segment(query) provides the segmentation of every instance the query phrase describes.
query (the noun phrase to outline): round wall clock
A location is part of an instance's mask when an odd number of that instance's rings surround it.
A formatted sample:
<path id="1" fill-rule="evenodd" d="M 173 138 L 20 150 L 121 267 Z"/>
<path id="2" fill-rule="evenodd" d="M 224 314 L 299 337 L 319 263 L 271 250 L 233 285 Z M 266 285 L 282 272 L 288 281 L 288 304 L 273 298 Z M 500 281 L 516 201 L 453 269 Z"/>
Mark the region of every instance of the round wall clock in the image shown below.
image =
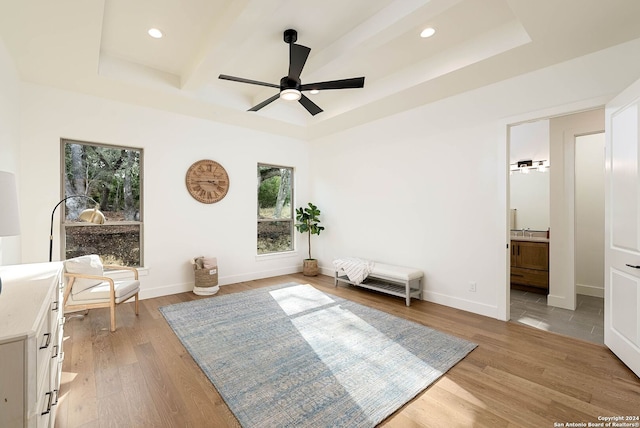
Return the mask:
<path id="1" fill-rule="evenodd" d="M 229 187 L 229 178 L 225 169 L 218 163 L 212 160 L 200 160 L 191 165 L 186 174 L 186 185 L 188 190 L 192 197 L 201 202 L 209 204 L 217 202 L 224 198 L 228 191 Z"/>

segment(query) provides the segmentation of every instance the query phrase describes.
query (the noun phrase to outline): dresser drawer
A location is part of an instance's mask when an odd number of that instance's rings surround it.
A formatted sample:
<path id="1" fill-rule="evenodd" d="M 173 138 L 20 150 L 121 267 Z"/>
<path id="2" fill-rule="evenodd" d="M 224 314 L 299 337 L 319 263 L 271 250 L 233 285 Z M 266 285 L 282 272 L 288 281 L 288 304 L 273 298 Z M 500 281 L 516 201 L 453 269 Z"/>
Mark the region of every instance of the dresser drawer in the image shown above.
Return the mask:
<path id="1" fill-rule="evenodd" d="M 49 370 L 52 353 L 52 349 L 56 338 L 51 327 L 51 320 L 47 313 L 47 316 L 43 317 L 36 333 L 34 342 L 36 359 L 36 386 L 37 390 L 40 390 L 40 386 L 46 382 L 48 385 L 48 378 L 45 382 L 45 378 Z"/>

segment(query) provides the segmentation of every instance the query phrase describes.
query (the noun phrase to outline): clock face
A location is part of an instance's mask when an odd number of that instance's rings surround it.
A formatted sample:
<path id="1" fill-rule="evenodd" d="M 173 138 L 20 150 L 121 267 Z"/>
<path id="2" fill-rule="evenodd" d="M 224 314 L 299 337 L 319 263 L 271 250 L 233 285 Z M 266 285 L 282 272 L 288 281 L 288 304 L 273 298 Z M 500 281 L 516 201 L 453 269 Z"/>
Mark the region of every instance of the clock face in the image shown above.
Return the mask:
<path id="1" fill-rule="evenodd" d="M 212 160 L 200 160 L 191 165 L 186 174 L 186 185 L 188 190 L 192 197 L 201 202 L 209 204 L 217 202 L 224 198 L 228 191 L 229 187 L 229 178 L 225 169 L 218 163 Z"/>

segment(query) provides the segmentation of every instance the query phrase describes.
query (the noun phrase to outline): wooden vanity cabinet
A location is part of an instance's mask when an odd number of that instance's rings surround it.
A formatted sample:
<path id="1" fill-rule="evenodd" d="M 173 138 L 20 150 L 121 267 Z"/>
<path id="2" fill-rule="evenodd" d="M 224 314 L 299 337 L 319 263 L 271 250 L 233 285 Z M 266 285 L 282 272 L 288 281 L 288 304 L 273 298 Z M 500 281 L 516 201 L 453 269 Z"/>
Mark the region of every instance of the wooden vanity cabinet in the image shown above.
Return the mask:
<path id="1" fill-rule="evenodd" d="M 511 240 L 511 284 L 530 287 L 534 287 L 539 290 L 548 293 L 549 285 L 549 246 L 548 242 L 540 242 Z"/>

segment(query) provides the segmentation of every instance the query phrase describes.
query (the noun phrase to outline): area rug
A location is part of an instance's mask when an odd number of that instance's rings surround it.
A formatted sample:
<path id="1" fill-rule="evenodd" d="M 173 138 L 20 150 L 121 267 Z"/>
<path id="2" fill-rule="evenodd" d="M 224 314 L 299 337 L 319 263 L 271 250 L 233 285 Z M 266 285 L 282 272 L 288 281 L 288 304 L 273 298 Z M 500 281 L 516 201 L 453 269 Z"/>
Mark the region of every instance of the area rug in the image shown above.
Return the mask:
<path id="1" fill-rule="evenodd" d="M 161 307 L 161 312 L 183 344 L 213 384 L 243 427 L 373 427 L 421 392 L 474 349 L 476 344 L 437 331 L 416 323 L 322 292 L 307 284 L 288 283 L 280 285 Z"/>

